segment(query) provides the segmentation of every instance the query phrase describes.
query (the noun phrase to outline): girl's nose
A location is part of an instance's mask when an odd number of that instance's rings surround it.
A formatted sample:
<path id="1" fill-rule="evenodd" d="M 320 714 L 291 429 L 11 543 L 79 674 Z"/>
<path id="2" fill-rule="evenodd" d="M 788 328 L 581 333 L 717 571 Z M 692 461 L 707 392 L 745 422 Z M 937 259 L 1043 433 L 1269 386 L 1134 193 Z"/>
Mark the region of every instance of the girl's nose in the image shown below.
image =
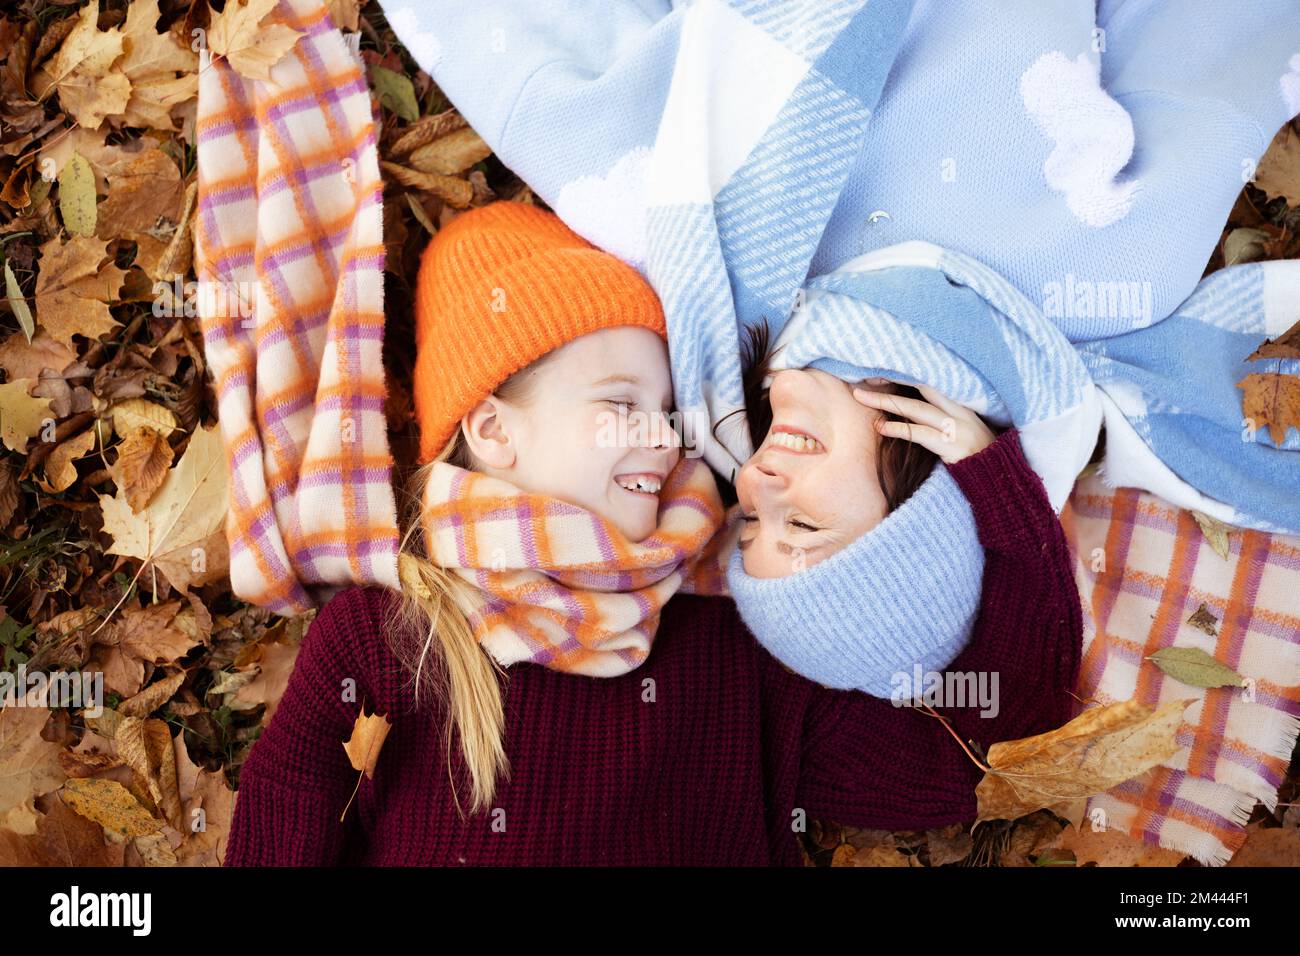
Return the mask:
<path id="1" fill-rule="evenodd" d="M 654 450 L 671 449 L 679 448 L 682 443 L 674 425 L 671 415 L 667 412 L 658 412 L 650 420 L 646 445 Z"/>

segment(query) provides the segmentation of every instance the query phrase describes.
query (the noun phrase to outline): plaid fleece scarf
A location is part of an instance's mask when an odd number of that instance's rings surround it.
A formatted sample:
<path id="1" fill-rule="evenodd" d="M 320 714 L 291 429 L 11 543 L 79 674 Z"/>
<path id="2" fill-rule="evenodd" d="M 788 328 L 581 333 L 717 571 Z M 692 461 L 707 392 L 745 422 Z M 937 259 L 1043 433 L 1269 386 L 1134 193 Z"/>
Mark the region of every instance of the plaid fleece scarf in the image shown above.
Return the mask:
<path id="1" fill-rule="evenodd" d="M 649 654 L 663 607 L 676 592 L 714 594 L 725 591 L 723 556 L 729 536 L 723 531 L 724 511 L 712 474 L 702 459 L 683 459 L 665 480 L 660 496 L 659 522 L 655 531 L 641 542 L 631 542 L 612 523 L 586 509 L 543 495 L 525 493 L 509 482 L 440 462 L 435 464 L 424 494 L 423 527 L 428 558 L 472 584 L 470 606 L 462 608 L 481 644 L 503 666 L 529 660 L 559 671 L 601 677 L 619 676 L 636 668 Z"/>
<path id="2" fill-rule="evenodd" d="M 323 0 L 279 0 L 274 19 L 303 34 L 263 81 L 243 77 L 224 59 L 201 53 L 196 130 L 199 207 L 194 229 L 196 273 L 206 293 L 197 298 L 207 357 L 215 382 L 231 492 L 227 525 L 232 589 L 237 597 L 285 616 L 305 613 L 348 585 L 375 583 L 398 589 L 398 534 L 385 415 L 382 194 L 371 93 L 355 43 L 334 26 Z"/>

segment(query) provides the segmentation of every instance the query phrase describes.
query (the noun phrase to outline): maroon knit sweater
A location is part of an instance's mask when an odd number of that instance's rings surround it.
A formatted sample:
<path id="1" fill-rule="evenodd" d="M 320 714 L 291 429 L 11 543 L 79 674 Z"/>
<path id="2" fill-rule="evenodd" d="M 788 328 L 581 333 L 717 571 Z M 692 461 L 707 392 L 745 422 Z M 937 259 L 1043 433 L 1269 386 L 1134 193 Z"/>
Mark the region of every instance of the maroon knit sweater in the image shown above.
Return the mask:
<path id="1" fill-rule="evenodd" d="M 308 630 L 284 697 L 244 765 L 224 865 L 801 865 L 796 833 L 810 817 L 891 830 L 928 828 L 974 820 L 980 772 L 937 718 L 857 691 L 827 689 L 789 671 L 760 646 L 739 619 L 730 599 L 678 595 L 666 605 L 651 653 L 642 666 L 619 678 L 598 678 L 560 673 L 532 663 L 513 664 L 503 685 L 511 779 L 499 783 L 492 808 L 462 821 L 452 798 L 440 711 L 413 710 L 408 678 L 385 644 L 385 614 L 392 592 L 354 586 L 327 603 Z M 1053 730 L 1072 718 L 1082 639 L 1081 609 L 1064 532 L 1012 429 L 979 453 L 949 467 L 971 502 L 986 555 L 981 611 L 971 641 L 948 670 L 1000 672 L 997 716 L 980 717 L 981 705 L 941 708 L 961 736 L 983 746 Z M 343 824 L 338 819 L 359 781 L 342 747 L 359 712 L 359 700 L 393 721 L 372 780 L 363 778 Z M 462 807 L 468 802 L 468 777 L 454 736 L 451 759 Z M 355 679 L 355 700 L 343 699 L 346 680 Z"/>

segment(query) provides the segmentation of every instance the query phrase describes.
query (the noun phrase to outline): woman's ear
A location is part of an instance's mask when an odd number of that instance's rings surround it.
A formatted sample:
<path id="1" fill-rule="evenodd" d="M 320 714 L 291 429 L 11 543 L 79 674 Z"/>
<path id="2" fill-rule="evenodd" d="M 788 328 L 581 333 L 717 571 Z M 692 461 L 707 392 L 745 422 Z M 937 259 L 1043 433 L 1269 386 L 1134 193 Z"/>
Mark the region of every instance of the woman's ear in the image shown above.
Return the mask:
<path id="1" fill-rule="evenodd" d="M 504 420 L 502 402 L 494 396 L 489 396 L 464 416 L 460 425 L 469 449 L 476 460 L 491 469 L 506 470 L 514 465 L 516 458 L 516 448 L 512 442 Z"/>

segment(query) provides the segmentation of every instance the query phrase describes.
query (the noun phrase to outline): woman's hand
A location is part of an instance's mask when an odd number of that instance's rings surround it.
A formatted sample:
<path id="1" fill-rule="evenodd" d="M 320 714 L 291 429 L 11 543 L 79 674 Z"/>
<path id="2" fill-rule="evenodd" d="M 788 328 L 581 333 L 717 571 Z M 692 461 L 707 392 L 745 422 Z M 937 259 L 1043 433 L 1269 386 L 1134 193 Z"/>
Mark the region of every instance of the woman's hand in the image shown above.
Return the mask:
<path id="1" fill-rule="evenodd" d="M 951 464 L 978 452 L 992 443 L 996 438 L 977 413 L 949 399 L 926 385 L 916 385 L 926 401 L 862 387 L 853 387 L 853 395 L 861 404 L 886 412 L 891 412 L 910 421 L 889 421 L 882 415 L 875 420 L 876 431 L 883 436 L 902 438 L 919 444 L 933 452 L 946 464 Z M 884 379 L 868 379 L 868 384 L 886 383 Z"/>

